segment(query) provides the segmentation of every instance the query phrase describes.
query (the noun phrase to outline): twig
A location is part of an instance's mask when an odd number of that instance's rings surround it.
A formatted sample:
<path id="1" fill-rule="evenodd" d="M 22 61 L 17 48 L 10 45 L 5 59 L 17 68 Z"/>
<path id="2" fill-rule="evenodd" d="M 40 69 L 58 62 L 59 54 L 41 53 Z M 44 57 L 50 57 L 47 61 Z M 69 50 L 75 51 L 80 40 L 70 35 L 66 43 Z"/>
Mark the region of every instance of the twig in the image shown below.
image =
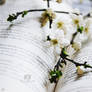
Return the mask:
<path id="1" fill-rule="evenodd" d="M 70 12 L 60 11 L 55 11 L 53 12 L 59 13 L 70 14 Z M 82 13 L 78 14 L 79 13 L 71 13 L 76 15 L 78 16 L 83 14 Z"/>
<path id="2" fill-rule="evenodd" d="M 76 36 L 78 33 L 79 32 L 76 32 L 72 35 L 72 39 L 70 43 L 71 44 L 75 43 L 74 42 L 74 40 Z"/>
<path id="3" fill-rule="evenodd" d="M 67 60 L 73 63 L 74 64 L 76 65 L 74 66 L 84 66 L 86 68 L 92 68 L 92 65 L 91 67 L 88 63 L 87 65 L 87 62 L 81 63 L 75 62 L 75 61 L 68 58 L 64 58 Z"/>
<path id="4" fill-rule="evenodd" d="M 83 17 L 84 19 L 87 18 L 91 17 L 91 14 L 89 13 L 84 16 Z"/>
<path id="5" fill-rule="evenodd" d="M 25 12 L 29 13 L 30 12 L 40 12 L 38 11 L 42 12 L 40 11 L 46 11 L 48 9 L 29 9 L 31 10 L 21 11 L 23 12 L 18 12 L 15 14 L 9 15 L 8 19 L 6 20 L 11 22 L 16 19 L 17 19 L 19 15 L 21 15 Z M 59 13 L 70 14 L 70 12 L 60 11 L 54 11 L 55 13 Z M 71 13 L 77 15 L 77 16 L 81 14 L 73 13 Z M 25 15 L 26 15 L 26 14 L 25 13 Z M 50 22 L 51 24 L 51 21 Z"/>
<path id="6" fill-rule="evenodd" d="M 54 88 L 53 92 L 57 91 L 56 90 L 56 86 L 57 88 L 58 81 L 57 81 L 54 87 Z"/>
<path id="7" fill-rule="evenodd" d="M 50 0 L 47 0 L 47 6 L 49 9 L 50 5 Z"/>

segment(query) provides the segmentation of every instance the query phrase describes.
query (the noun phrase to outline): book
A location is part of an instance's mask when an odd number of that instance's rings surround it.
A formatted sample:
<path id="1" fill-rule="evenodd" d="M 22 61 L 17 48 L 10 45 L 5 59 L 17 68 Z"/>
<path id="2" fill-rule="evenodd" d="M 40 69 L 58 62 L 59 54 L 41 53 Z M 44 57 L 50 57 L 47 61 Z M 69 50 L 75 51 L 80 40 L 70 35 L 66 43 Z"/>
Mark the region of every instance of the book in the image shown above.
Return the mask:
<path id="1" fill-rule="evenodd" d="M 51 84 L 47 81 L 49 81 L 49 72 L 54 66 L 56 62 L 55 61 L 55 54 L 53 50 L 53 48 L 49 48 L 44 44 L 46 39 L 45 38 L 46 34 L 46 30 L 50 31 L 49 30 L 48 26 L 41 28 L 39 21 L 40 15 L 41 17 L 42 12 L 34 12 L 30 13 L 24 18 L 22 18 L 20 17 L 11 24 L 12 23 L 7 22 L 7 17 L 11 14 L 16 12 L 25 10 L 30 9 L 40 9 L 47 8 L 47 5 L 45 1 L 41 0 L 6 0 L 6 2 L 4 5 L 0 6 L 0 92 L 53 92 L 53 89 L 55 92 L 73 92 L 78 92 L 82 91 L 87 92 L 91 92 L 91 77 L 91 73 L 86 76 L 86 75 L 80 80 L 76 80 L 77 76 L 75 73 L 76 70 L 73 69 L 75 69 L 73 65 L 69 63 L 67 67 L 64 70 L 64 75 L 59 82 L 55 90 L 54 89 L 55 85 L 56 84 Z M 80 62 L 81 59 L 81 63 L 84 57 L 88 62 L 89 63 L 91 63 L 91 44 L 90 44 L 82 50 L 78 56 L 75 59 Z M 52 9 L 55 10 L 59 10 L 71 12 L 72 11 L 72 7 L 66 3 L 67 1 L 59 5 L 54 1 L 50 3 Z M 66 19 L 70 17 L 64 13 L 62 16 L 64 16 Z M 86 50 L 89 54 L 84 53 Z M 61 14 L 57 14 L 60 16 L 62 15 Z M 68 0 L 68 1 L 68 4 L 70 1 Z M 87 84 L 88 82 L 88 86 Z"/>

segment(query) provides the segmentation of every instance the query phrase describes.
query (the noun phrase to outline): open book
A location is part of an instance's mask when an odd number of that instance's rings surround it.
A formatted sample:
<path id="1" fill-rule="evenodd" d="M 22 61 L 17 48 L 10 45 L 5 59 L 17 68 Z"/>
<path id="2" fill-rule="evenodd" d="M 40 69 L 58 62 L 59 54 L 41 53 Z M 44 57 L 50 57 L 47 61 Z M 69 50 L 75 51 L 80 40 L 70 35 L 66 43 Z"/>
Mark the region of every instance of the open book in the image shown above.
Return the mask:
<path id="1" fill-rule="evenodd" d="M 40 26 L 40 22 L 39 24 L 38 19 L 41 15 L 41 12 L 31 13 L 27 15 L 24 19 L 22 19 L 19 17 L 17 21 L 14 22 L 14 24 L 9 23 L 6 19 L 7 19 L 8 15 L 14 13 L 18 11 L 22 11 L 27 9 L 31 9 L 40 8 L 40 9 L 47 8 L 45 1 L 43 3 L 43 0 L 7 0 L 5 4 L 6 5 L 0 6 L 0 92 L 53 92 L 53 89 L 55 85 L 51 85 L 51 88 L 47 87 L 49 86 L 48 82 L 49 78 L 48 77 L 50 69 L 52 69 L 55 64 L 55 53 L 53 52 L 53 48 L 47 48 L 45 44 L 44 45 L 45 38 L 44 38 L 46 34 L 45 31 L 50 29 L 48 27 L 42 28 Z M 64 76 L 59 82 L 55 90 L 57 90 L 54 92 L 82 92 L 80 91 L 88 92 L 92 92 L 91 77 L 92 74 L 90 73 L 85 74 L 85 76 L 79 79 L 81 79 L 82 80 L 77 80 L 76 69 L 75 71 L 72 64 L 70 64 L 65 68 L 64 72 Z M 76 61 L 81 62 L 85 59 L 88 63 L 92 64 L 91 60 L 92 48 L 91 49 L 92 44 L 90 43 L 89 45 L 82 50 L 81 50 L 80 54 L 76 57 Z M 53 2 L 51 4 L 52 9 L 56 10 L 60 9 L 61 10 L 70 12 L 72 9 L 71 7 L 64 3 L 60 5 L 57 4 Z M 65 17 L 68 17 L 66 14 Z"/>

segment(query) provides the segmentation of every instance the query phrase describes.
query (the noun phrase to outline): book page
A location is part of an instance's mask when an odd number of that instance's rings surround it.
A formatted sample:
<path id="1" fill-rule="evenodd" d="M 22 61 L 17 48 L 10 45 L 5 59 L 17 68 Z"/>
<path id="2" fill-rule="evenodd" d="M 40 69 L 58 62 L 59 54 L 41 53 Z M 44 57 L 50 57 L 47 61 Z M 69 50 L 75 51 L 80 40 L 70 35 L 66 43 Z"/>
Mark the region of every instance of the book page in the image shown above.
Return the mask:
<path id="1" fill-rule="evenodd" d="M 72 83 L 65 86 L 60 90 L 57 92 L 92 92 L 92 80 L 86 79 L 88 80 L 80 80 Z"/>
<path id="2" fill-rule="evenodd" d="M 75 8 L 77 8 L 82 12 L 80 13 L 87 14 L 89 12 L 90 12 L 92 4 L 91 6 L 91 0 L 73 0 L 73 4 L 71 5 Z"/>
<path id="3" fill-rule="evenodd" d="M 38 92 L 46 92 L 46 82 L 48 79 L 48 72 L 52 67 L 52 66 L 54 63 L 54 58 L 53 49 L 51 48 L 47 48 L 44 44 L 44 39 L 43 35 L 45 35 L 44 29 L 40 28 L 40 24 L 38 20 L 38 19 L 41 15 L 41 12 L 29 14 L 24 19 L 19 17 L 19 19 L 14 22 L 15 23 L 11 25 L 11 23 L 7 22 L 7 18 L 10 13 L 15 13 L 19 11 L 22 11 L 26 9 L 36 8 L 36 7 L 38 8 L 36 0 L 7 0 L 5 4 L 6 5 L 0 6 L 0 92 Z M 32 2 L 34 3 L 36 4 L 32 4 Z M 44 3 L 44 7 L 46 6 Z M 42 3 L 41 1 L 40 4 Z M 41 8 L 40 6 L 39 8 Z"/>

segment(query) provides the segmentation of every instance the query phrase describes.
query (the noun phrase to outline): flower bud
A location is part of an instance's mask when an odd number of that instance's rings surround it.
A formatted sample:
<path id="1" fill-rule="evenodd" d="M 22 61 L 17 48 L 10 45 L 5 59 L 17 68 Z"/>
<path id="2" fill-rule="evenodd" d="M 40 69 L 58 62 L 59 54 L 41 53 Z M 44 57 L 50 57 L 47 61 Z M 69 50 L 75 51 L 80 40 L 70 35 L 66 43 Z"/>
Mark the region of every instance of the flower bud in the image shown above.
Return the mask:
<path id="1" fill-rule="evenodd" d="M 83 75 L 84 73 L 84 72 L 80 67 L 79 65 L 77 68 L 77 74 L 79 75 Z"/>

